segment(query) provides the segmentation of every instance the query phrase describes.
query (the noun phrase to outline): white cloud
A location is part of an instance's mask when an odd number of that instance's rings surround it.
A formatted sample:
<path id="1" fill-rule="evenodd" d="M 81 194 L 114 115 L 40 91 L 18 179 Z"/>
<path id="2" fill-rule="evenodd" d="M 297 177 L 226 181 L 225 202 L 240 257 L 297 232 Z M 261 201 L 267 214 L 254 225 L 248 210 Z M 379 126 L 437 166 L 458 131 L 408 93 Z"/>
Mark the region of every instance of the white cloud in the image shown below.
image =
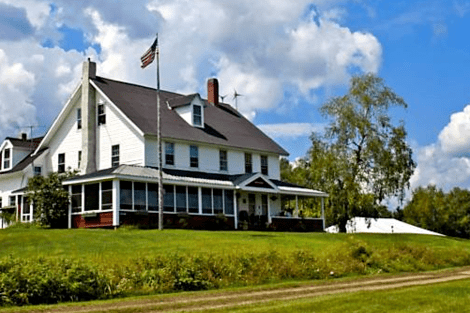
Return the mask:
<path id="1" fill-rule="evenodd" d="M 31 102 L 31 96 L 33 92 L 35 81 L 34 73 L 29 72 L 19 63 L 10 63 L 4 51 L 0 48 L 0 113 L 0 132 L 12 132 L 14 137 L 21 127 L 29 125 L 34 121 L 35 113 L 35 109 Z"/>
<path id="2" fill-rule="evenodd" d="M 98 63 L 98 75 L 155 87 L 155 71 L 150 69 L 141 70 L 139 58 L 152 42 L 155 33 L 159 31 L 161 56 L 161 84 L 163 89 L 186 93 L 199 92 L 204 96 L 206 92 L 205 79 L 216 75 L 219 79 L 221 94 L 233 94 L 234 89 L 244 95 L 237 100 L 240 111 L 251 120 L 260 111 L 276 110 L 284 104 L 284 86 L 288 85 L 297 92 L 288 99 L 295 103 L 295 97 L 314 99 L 311 90 L 320 87 L 347 83 L 348 71 L 353 67 L 366 71 L 377 71 L 381 60 L 381 45 L 372 34 L 353 31 L 341 24 L 341 17 L 347 13 L 335 7 L 335 2 L 315 0 L 316 9 L 312 9 L 308 0 L 289 2 L 272 0 L 224 2 L 212 0 L 191 1 L 187 0 L 138 0 L 117 5 L 113 2 L 85 0 L 81 1 L 59 0 L 52 1 L 28 0 L 0 0 L 0 2 L 25 10 L 28 20 L 35 30 L 33 36 L 13 42 L 0 41 L 0 47 L 7 59 L 10 71 L 19 70 L 17 79 L 21 79 L 21 69 L 35 77 L 15 86 L 23 104 L 31 101 L 28 119 L 36 119 L 40 125 L 49 126 L 55 116 L 79 81 L 81 72 L 81 64 L 88 56 Z M 89 46 L 83 53 L 73 50 L 66 51 L 58 46 L 46 48 L 40 44 L 48 40 L 57 44 L 63 34 L 58 28 L 65 26 L 81 30 L 84 34 L 85 43 L 99 46 L 98 52 Z M 0 131 L 1 136 L 11 135 L 4 130 L 16 123 L 9 119 Z M 6 101 L 5 91 L 0 91 L 3 96 L 2 101 Z M 234 103 L 228 96 L 225 102 Z"/>
<path id="3" fill-rule="evenodd" d="M 290 139 L 304 136 L 308 136 L 312 134 L 312 132 L 322 132 L 326 126 L 322 124 L 298 123 L 281 123 L 279 124 L 263 124 L 256 126 L 269 136 L 273 138 L 288 138 Z"/>
<path id="4" fill-rule="evenodd" d="M 470 104 L 460 112 L 455 113 L 451 115 L 450 122 L 443 128 L 438 137 L 438 141 L 434 144 L 423 147 L 419 147 L 415 150 L 417 165 L 415 172 L 410 181 L 412 188 L 433 184 L 441 188 L 448 190 L 456 186 L 470 188 Z"/>

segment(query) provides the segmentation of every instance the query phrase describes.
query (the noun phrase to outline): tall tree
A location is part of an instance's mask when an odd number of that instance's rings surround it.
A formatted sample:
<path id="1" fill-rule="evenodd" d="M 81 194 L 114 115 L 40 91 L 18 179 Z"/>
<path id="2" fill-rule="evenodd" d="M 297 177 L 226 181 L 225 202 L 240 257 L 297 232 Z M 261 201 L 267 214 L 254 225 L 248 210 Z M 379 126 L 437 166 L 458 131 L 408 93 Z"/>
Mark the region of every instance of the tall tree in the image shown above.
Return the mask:
<path id="1" fill-rule="evenodd" d="M 385 212 L 381 203 L 386 197 L 395 196 L 402 200 L 415 166 L 412 156 L 412 151 L 406 141 L 406 132 L 403 122 L 394 125 L 389 114 L 390 107 L 407 107 L 405 101 L 384 84 L 382 79 L 371 73 L 351 78 L 349 92 L 344 96 L 332 98 L 321 107 L 320 112 L 331 121 L 323 135 L 315 134 L 311 136 L 312 145 L 305 163 L 308 170 L 305 183 L 310 187 L 320 188 L 329 193 L 328 223 L 337 223 L 344 232 L 347 220 L 354 216 L 368 216 L 375 217 L 382 216 Z"/>

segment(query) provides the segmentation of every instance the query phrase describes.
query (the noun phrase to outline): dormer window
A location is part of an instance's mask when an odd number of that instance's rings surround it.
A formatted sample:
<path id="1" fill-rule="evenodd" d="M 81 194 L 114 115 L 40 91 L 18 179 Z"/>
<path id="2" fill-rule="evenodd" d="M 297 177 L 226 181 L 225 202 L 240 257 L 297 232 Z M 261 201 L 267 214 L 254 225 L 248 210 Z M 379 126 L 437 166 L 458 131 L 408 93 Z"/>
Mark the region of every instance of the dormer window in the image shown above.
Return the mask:
<path id="1" fill-rule="evenodd" d="M 7 169 L 10 168 L 11 155 L 10 151 L 11 151 L 9 148 L 4 150 L 3 165 L 3 169 Z"/>
<path id="2" fill-rule="evenodd" d="M 201 127 L 202 125 L 202 109 L 200 105 L 193 105 L 193 125 L 196 126 Z"/>

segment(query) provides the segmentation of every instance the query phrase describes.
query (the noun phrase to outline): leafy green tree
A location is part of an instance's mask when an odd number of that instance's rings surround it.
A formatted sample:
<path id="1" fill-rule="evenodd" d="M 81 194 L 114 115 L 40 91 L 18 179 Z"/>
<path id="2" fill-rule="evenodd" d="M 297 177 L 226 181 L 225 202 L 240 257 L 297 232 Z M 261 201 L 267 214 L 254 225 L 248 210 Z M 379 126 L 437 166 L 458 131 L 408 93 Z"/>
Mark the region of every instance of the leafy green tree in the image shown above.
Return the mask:
<path id="1" fill-rule="evenodd" d="M 69 199 L 70 199 L 68 191 L 62 185 L 63 180 L 74 176 L 75 172 L 58 173 L 54 172 L 46 176 L 35 176 L 29 179 L 27 186 L 27 192 L 25 196 L 33 203 L 34 209 L 34 219 L 42 226 L 47 226 L 53 228 L 64 227 L 67 219 Z"/>
<path id="2" fill-rule="evenodd" d="M 403 210 L 403 217 L 404 221 L 417 226 L 447 235 L 466 238 L 470 238 L 470 191 L 456 187 L 447 194 L 433 185 L 425 187 L 419 187 L 413 191 L 411 200 L 406 205 Z"/>
<path id="3" fill-rule="evenodd" d="M 312 145 L 304 162 L 304 185 L 328 192 L 327 224 L 338 224 L 341 231 L 345 231 L 345 226 L 348 219 L 354 216 L 362 216 L 377 217 L 387 215 L 387 210 L 380 204 L 386 197 L 395 196 L 402 201 L 415 167 L 412 157 L 412 151 L 406 141 L 406 131 L 402 122 L 397 125 L 393 125 L 389 112 L 390 107 L 407 107 L 405 101 L 384 84 L 382 79 L 371 74 L 351 78 L 349 92 L 344 96 L 332 98 L 321 107 L 320 111 L 330 122 L 323 136 L 315 133 L 311 136 Z"/>

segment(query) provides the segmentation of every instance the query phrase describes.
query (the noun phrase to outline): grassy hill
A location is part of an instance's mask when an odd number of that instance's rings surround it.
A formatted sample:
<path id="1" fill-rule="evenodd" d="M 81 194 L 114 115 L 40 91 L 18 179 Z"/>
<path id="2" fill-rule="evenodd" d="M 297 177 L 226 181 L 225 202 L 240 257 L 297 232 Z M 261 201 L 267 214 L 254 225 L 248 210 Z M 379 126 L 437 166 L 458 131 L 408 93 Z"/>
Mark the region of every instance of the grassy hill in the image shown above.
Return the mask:
<path id="1" fill-rule="evenodd" d="M 456 266 L 470 265 L 470 241 L 444 237 L 417 235 L 390 235 L 254 232 L 232 231 L 222 232 L 179 230 L 137 230 L 124 228 L 119 230 L 81 229 L 76 230 L 12 229 L 0 230 L 0 290 L 0 294 L 6 294 L 0 301 L 0 305 L 83 300 L 138 294 L 160 293 L 181 290 L 199 290 L 251 285 L 289 280 L 320 279 L 391 272 L 430 270 Z M 57 288 L 66 288 L 58 294 Z M 24 293 L 14 291 L 25 289 Z"/>

